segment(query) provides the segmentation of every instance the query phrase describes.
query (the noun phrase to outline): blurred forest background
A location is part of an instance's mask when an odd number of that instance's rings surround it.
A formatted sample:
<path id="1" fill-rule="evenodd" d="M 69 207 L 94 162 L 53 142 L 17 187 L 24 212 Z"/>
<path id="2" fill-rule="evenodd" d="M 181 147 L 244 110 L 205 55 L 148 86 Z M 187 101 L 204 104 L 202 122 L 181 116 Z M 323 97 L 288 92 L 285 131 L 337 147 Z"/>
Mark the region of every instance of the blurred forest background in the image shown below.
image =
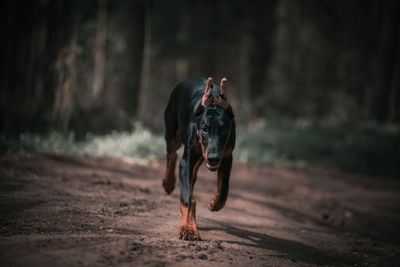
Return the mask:
<path id="1" fill-rule="evenodd" d="M 190 77 L 229 77 L 229 100 L 234 108 L 236 119 L 244 127 L 266 127 L 270 121 L 290 121 L 294 123 L 278 132 L 278 136 L 314 125 L 346 125 L 357 138 L 345 138 L 347 133 L 336 129 L 321 135 L 321 143 L 314 145 L 322 151 L 316 155 L 334 153 L 340 159 L 343 147 L 352 152 L 360 147 L 367 149 L 372 144 L 380 148 L 379 153 L 368 151 L 372 156 L 363 166 L 379 159 L 386 162 L 384 173 L 397 174 L 398 153 L 392 148 L 399 145 L 398 128 L 400 118 L 400 2 L 387 0 L 302 0 L 243 1 L 239 0 L 168 0 L 119 0 L 42 0 L 30 1 L 6 0 L 2 2 L 1 19 L 0 126 L 3 138 L 17 136 L 26 132 L 42 134 L 53 130 L 80 135 L 88 133 L 106 134 L 115 131 L 131 131 L 137 121 L 158 133 L 163 131 L 163 114 L 170 92 L 177 83 Z M 365 133 L 355 129 L 364 125 L 384 125 L 388 130 L 376 130 Z M 311 139 L 326 131 L 322 128 L 311 128 L 303 135 Z M 286 136 L 282 143 L 294 144 L 293 136 Z M 263 153 L 277 143 L 272 141 L 263 147 Z M 331 140 L 332 133 L 341 138 L 339 143 Z M 331 143 L 327 151 L 321 148 L 323 143 Z M 285 158 L 297 157 L 286 150 Z M 260 147 L 258 142 L 253 149 Z"/>

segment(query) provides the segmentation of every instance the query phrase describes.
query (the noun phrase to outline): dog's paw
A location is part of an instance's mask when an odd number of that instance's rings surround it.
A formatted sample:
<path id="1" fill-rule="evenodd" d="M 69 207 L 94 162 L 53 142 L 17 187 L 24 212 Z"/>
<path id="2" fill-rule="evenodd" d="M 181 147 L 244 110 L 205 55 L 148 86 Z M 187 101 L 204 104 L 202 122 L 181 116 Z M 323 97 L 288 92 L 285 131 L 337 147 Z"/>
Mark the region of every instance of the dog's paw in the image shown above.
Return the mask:
<path id="1" fill-rule="evenodd" d="M 168 195 L 172 193 L 175 187 L 175 179 L 164 179 L 163 177 L 162 182 L 162 186 L 163 186 L 165 190 Z M 171 181 L 172 180 L 174 181 Z"/>
<path id="2" fill-rule="evenodd" d="M 211 211 L 218 211 L 224 207 L 225 206 L 225 202 L 219 203 L 221 202 L 215 202 L 213 199 L 208 206 L 208 209 Z"/>
<path id="3" fill-rule="evenodd" d="M 184 230 L 179 233 L 179 239 L 183 240 L 194 241 L 201 241 L 201 238 L 198 232 L 190 231 L 189 231 Z"/>
<path id="4" fill-rule="evenodd" d="M 179 233 L 179 239 L 183 240 L 196 241 L 200 241 L 201 239 L 197 229 L 197 226 L 194 221 L 190 223 L 188 222 L 181 225 Z"/>

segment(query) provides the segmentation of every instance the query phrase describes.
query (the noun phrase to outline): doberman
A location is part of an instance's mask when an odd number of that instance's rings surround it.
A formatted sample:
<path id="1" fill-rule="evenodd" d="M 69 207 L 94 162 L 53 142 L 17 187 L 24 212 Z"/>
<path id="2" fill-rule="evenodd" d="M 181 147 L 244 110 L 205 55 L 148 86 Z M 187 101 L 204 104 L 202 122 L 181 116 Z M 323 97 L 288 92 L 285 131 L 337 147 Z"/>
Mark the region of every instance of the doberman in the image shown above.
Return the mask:
<path id="1" fill-rule="evenodd" d="M 179 238 L 186 240 L 200 240 L 196 222 L 196 203 L 193 192 L 198 170 L 204 159 L 209 171 L 217 171 L 217 189 L 214 197 L 207 208 L 212 211 L 217 211 L 223 208 L 227 199 L 229 186 L 229 181 L 232 164 L 232 154 L 235 144 L 235 124 L 233 111 L 227 100 L 226 92 L 227 88 L 227 79 L 223 78 L 220 83 L 220 87 L 214 85 L 211 77 L 207 79 L 201 78 L 191 78 L 177 85 L 171 94 L 165 113 L 165 125 L 166 129 L 165 136 L 167 149 L 167 166 L 161 183 L 168 195 L 175 189 L 175 168 L 177 157 L 176 150 L 184 143 L 184 153 L 179 165 L 180 205 L 182 220 Z"/>

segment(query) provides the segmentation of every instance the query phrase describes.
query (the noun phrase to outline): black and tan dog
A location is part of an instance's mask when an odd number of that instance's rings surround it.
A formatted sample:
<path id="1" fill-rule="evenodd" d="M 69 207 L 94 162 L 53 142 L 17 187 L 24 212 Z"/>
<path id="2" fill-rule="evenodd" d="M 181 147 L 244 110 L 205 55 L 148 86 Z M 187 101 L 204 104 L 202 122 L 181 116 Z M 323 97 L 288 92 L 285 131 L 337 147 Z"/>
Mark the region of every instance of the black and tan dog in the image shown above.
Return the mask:
<path id="1" fill-rule="evenodd" d="M 223 208 L 227 199 L 232 161 L 232 154 L 235 144 L 235 126 L 234 115 L 231 107 L 228 103 L 226 94 L 227 84 L 227 79 L 223 78 L 220 83 L 220 87 L 213 85 L 213 78 L 192 78 L 177 85 L 171 94 L 169 102 L 165 112 L 165 125 L 166 129 L 165 136 L 167 147 L 167 167 L 162 182 L 165 191 L 169 194 L 175 189 L 175 168 L 177 157 L 177 152 L 182 142 L 185 146 L 183 156 L 180 162 L 179 169 L 180 201 L 181 205 L 182 223 L 180 227 L 180 239 L 189 240 L 200 240 L 196 222 L 196 203 L 193 193 L 194 186 L 197 176 L 197 172 L 204 159 L 209 171 L 217 171 L 217 189 L 214 197 L 208 207 L 211 211 L 217 211 Z"/>

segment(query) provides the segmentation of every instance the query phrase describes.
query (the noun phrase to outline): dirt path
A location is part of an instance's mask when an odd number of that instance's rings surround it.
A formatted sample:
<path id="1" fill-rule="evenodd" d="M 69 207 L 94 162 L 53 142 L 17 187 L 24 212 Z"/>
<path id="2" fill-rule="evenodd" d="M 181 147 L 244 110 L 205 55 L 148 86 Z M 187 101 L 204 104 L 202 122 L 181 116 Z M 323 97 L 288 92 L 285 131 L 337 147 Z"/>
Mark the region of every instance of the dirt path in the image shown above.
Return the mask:
<path id="1" fill-rule="evenodd" d="M 216 184 L 215 174 L 201 168 L 195 190 L 197 200 L 199 228 L 203 241 L 195 242 L 182 241 L 177 238 L 180 221 L 178 189 L 170 196 L 166 195 L 161 186 L 161 177 L 165 162 L 154 162 L 145 167 L 117 158 L 96 158 L 61 155 L 40 155 L 31 157 L 11 156 L 0 158 L 0 222 L 0 266 L 138 266 L 142 265 L 157 266 L 224 266 L 228 265 L 273 266 L 313 266 L 317 265 L 342 266 L 394 266 L 400 264 L 400 180 L 362 177 L 332 171 L 314 170 L 302 171 L 283 168 L 265 168 L 235 164 L 232 173 L 230 193 L 226 208 L 217 213 L 208 212 L 207 206 L 213 195 Z"/>

